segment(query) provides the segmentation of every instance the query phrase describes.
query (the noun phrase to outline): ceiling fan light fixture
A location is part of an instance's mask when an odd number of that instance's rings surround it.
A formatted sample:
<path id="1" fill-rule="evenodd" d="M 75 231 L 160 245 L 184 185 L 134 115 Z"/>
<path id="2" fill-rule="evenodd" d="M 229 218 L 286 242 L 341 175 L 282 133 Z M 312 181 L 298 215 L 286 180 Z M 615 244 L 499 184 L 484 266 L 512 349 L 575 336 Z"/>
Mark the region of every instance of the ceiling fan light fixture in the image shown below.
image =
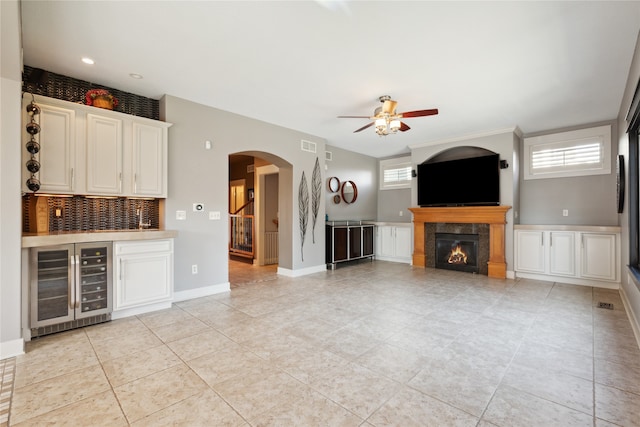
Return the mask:
<path id="1" fill-rule="evenodd" d="M 387 133 L 387 123 L 385 119 L 383 118 L 379 118 L 375 120 L 376 133 L 379 135 L 386 135 Z"/>
<path id="2" fill-rule="evenodd" d="M 401 125 L 401 123 L 399 119 L 392 119 L 390 123 L 390 128 L 391 132 L 395 133 L 400 129 Z"/>

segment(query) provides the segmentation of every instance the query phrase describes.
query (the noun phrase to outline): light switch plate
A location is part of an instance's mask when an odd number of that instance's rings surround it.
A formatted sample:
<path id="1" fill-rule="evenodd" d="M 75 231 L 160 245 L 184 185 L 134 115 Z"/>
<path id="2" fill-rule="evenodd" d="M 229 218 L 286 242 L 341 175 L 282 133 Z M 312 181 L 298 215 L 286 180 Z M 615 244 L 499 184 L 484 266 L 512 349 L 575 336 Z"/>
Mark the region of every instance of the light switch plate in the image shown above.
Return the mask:
<path id="1" fill-rule="evenodd" d="M 186 220 L 186 211 L 181 210 L 177 210 L 179 211 L 176 211 L 176 220 Z"/>
<path id="2" fill-rule="evenodd" d="M 220 211 L 210 211 L 209 214 L 209 219 L 212 220 L 219 220 L 221 219 L 221 215 Z"/>

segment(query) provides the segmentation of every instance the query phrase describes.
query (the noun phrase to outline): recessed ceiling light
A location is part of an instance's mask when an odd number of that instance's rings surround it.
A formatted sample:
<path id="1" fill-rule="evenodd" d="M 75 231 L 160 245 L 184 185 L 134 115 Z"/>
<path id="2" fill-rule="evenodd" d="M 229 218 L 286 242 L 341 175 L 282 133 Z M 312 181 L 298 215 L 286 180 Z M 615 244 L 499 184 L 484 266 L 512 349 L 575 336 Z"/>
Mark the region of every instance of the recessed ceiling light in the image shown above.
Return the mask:
<path id="1" fill-rule="evenodd" d="M 130 73 L 129 76 L 135 79 L 142 79 L 143 77 L 142 75 L 135 73 Z"/>
<path id="2" fill-rule="evenodd" d="M 89 65 L 93 65 L 95 63 L 93 59 L 87 57 L 83 57 L 82 60 L 82 62 Z"/>

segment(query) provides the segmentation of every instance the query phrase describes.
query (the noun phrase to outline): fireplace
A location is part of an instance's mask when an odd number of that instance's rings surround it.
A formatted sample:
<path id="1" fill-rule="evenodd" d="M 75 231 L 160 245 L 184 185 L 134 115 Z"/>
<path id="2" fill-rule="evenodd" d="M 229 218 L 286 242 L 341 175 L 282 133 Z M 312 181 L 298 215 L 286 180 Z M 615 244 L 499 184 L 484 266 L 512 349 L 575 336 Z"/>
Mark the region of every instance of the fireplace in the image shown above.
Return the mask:
<path id="1" fill-rule="evenodd" d="M 435 233 L 435 267 L 438 268 L 459 271 L 477 273 L 479 272 L 478 253 L 478 248 L 479 238 L 478 234 L 440 233 Z"/>
<path id="2" fill-rule="evenodd" d="M 431 260 L 435 251 L 427 250 L 429 239 L 429 234 L 426 230 L 428 226 L 443 222 L 451 222 L 469 224 L 482 224 L 488 227 L 489 238 L 487 243 L 488 261 L 484 262 L 480 260 L 480 274 L 486 274 L 490 277 L 499 278 L 506 278 L 505 235 L 506 213 L 511 206 L 499 206 L 449 207 L 414 208 L 408 208 L 413 214 L 414 250 L 412 260 L 413 266 L 431 267 Z M 484 265 L 486 272 L 481 271 Z"/>

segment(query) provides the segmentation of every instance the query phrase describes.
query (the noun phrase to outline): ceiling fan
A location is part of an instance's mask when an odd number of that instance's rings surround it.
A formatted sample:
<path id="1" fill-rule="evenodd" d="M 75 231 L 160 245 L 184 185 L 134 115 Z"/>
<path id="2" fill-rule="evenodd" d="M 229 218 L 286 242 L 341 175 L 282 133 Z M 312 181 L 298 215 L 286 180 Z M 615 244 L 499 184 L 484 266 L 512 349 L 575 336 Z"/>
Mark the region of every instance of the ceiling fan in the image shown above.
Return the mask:
<path id="1" fill-rule="evenodd" d="M 356 133 L 375 125 L 376 133 L 381 136 L 395 133 L 399 130 L 403 133 L 411 128 L 400 120 L 403 118 L 410 118 L 434 115 L 438 114 L 438 109 L 419 110 L 400 113 L 396 113 L 396 109 L 397 101 L 392 100 L 389 95 L 379 96 L 382 106 L 376 108 L 373 116 L 338 116 L 338 118 L 367 118 L 373 121 L 353 132 Z"/>

